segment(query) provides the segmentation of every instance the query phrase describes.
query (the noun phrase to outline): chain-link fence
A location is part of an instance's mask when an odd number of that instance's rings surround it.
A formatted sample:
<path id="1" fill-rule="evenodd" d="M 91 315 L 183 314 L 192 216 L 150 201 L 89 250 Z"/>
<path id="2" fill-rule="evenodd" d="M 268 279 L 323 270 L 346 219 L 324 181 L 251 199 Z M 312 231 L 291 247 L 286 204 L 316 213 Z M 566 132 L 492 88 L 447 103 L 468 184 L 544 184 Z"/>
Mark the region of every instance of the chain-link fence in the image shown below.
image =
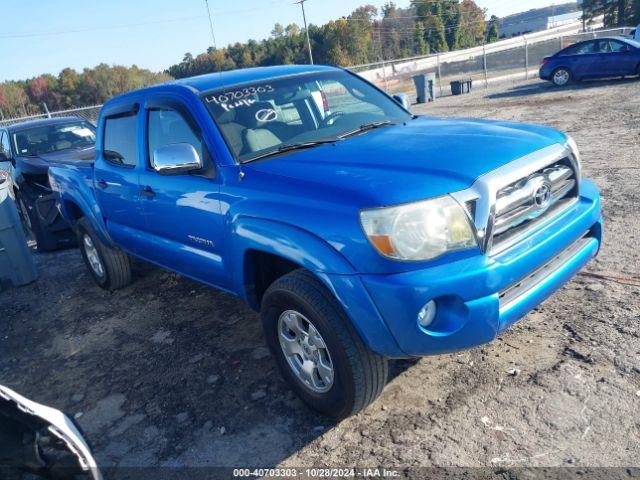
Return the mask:
<path id="1" fill-rule="evenodd" d="M 100 109 L 102 105 L 97 105 L 72 109 L 62 110 L 61 111 L 49 112 L 47 107 L 43 104 L 43 109 L 46 113 L 7 119 L 0 119 L 0 126 L 6 126 L 29 121 L 48 118 L 63 117 L 80 117 L 95 125 L 96 125 Z"/>
<path id="2" fill-rule="evenodd" d="M 633 29 L 623 28 L 585 32 L 572 31 L 568 26 L 550 31 L 542 32 L 516 37 L 479 47 L 409 59 L 401 59 L 354 67 L 350 69 L 392 93 L 412 91 L 411 80 L 413 76 L 425 74 L 434 74 L 437 82 L 437 90 L 441 95 L 450 93 L 450 83 L 459 80 L 471 80 L 477 85 L 487 86 L 500 81 L 528 79 L 538 75 L 539 67 L 544 57 L 552 55 L 563 48 L 583 40 L 608 36 L 625 36 Z"/>

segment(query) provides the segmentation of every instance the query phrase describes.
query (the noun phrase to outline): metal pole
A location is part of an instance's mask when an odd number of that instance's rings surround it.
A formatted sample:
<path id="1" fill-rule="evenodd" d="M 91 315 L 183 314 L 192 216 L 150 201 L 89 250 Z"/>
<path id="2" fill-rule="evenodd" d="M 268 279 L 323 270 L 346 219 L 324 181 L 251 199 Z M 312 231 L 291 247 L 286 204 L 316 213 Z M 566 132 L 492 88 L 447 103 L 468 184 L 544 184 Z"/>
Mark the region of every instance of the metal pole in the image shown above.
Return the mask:
<path id="1" fill-rule="evenodd" d="M 307 0 L 300 0 L 295 4 L 300 4 L 302 9 L 303 19 L 306 35 L 307 42 L 309 53 L 310 64 L 314 64 L 312 51 L 309 33 L 306 18 L 306 16 L 304 4 Z"/>
<path id="2" fill-rule="evenodd" d="M 47 105 L 44 101 L 42 104 L 44 108 L 47 118 L 51 118 L 51 115 Z"/>
<path id="3" fill-rule="evenodd" d="M 527 36 L 523 36 L 525 44 L 525 58 L 526 80 L 529 80 L 529 54 L 528 41 L 526 37 Z"/>
<path id="4" fill-rule="evenodd" d="M 440 92 L 440 95 L 442 98 L 443 94 L 443 89 L 441 71 L 440 59 L 440 55 L 439 52 L 436 52 L 437 60 L 437 66 L 438 80 Z"/>
<path id="5" fill-rule="evenodd" d="M 483 45 L 483 66 L 485 82 L 485 87 L 488 88 L 488 79 L 487 62 L 486 45 Z"/>

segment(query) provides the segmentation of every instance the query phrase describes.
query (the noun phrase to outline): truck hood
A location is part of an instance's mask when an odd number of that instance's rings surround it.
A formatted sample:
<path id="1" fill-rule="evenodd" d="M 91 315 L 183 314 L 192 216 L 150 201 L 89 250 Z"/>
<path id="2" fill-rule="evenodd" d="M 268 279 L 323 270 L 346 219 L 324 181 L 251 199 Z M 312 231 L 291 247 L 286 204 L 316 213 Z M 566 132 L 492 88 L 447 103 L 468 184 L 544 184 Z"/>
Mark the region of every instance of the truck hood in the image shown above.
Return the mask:
<path id="1" fill-rule="evenodd" d="M 77 150 L 64 150 L 40 155 L 35 157 L 27 156 L 16 156 L 16 166 L 20 168 L 23 173 L 35 175 L 38 174 L 47 174 L 49 168 L 52 164 L 61 163 L 88 161 L 93 161 L 95 154 L 95 148 L 91 147 Z"/>
<path id="2" fill-rule="evenodd" d="M 566 136 L 559 131 L 539 126 L 476 120 L 419 117 L 403 125 L 384 127 L 351 137 L 339 142 L 263 160 L 246 166 L 247 170 L 286 177 L 303 183 L 314 184 L 324 192 L 349 191 L 369 205 L 391 205 L 438 196 L 468 188 L 480 176 L 516 159 L 553 144 L 566 142 Z"/>

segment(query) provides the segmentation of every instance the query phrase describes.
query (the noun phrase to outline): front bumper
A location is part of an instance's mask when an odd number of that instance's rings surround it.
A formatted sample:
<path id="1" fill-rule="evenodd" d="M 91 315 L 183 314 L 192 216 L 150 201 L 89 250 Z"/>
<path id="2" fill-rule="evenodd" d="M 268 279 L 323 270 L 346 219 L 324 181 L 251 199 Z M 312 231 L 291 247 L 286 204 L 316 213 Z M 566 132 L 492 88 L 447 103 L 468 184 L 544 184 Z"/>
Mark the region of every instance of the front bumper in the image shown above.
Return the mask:
<path id="1" fill-rule="evenodd" d="M 528 313 L 567 282 L 590 260 L 597 255 L 600 247 L 602 228 L 599 193 L 593 183 L 584 179 L 577 202 L 566 210 L 548 219 L 537 231 L 508 250 L 494 256 L 481 255 L 417 271 L 392 275 L 362 275 L 362 282 L 386 325 L 403 353 L 409 356 L 418 356 L 447 353 L 468 348 L 491 341 L 501 332 Z M 417 324 L 418 311 L 430 300 L 435 300 L 438 307 L 436 319 L 426 330 Z M 370 345 L 376 351 L 382 350 Z"/>

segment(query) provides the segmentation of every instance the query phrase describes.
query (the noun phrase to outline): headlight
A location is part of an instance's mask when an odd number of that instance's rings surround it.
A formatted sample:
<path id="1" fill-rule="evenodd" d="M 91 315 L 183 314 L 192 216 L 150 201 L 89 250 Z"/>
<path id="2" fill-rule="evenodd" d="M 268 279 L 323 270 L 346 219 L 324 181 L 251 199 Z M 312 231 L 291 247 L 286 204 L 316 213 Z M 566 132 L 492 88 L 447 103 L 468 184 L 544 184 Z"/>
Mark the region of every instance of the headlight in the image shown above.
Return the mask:
<path id="1" fill-rule="evenodd" d="M 477 247 L 477 242 L 469 218 L 461 206 L 450 195 L 437 198 L 394 207 L 365 210 L 360 213 L 362 227 L 372 245 L 383 255 L 397 260 L 414 261 L 423 261 L 432 259 L 450 251 Z"/>
<path id="2" fill-rule="evenodd" d="M 577 176 L 581 176 L 582 167 L 581 162 L 581 157 L 578 146 L 574 139 L 570 136 L 566 134 L 567 140 L 567 145 L 571 150 L 576 160 L 579 171 L 579 175 Z"/>

